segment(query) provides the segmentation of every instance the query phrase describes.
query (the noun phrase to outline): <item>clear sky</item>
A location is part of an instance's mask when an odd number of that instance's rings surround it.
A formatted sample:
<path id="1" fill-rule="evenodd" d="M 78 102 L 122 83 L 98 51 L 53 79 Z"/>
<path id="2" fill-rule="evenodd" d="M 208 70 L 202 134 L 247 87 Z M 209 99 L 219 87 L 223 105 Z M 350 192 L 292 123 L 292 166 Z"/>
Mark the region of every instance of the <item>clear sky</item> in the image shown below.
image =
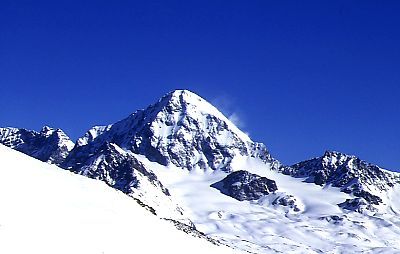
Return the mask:
<path id="1" fill-rule="evenodd" d="M 400 1 L 146 1 L 2 1 L 0 5 L 0 126 L 24 127 L 39 130 L 43 124 L 61 128 L 75 139 L 93 125 L 112 123 L 153 102 L 168 91 L 179 88 L 192 90 L 213 103 L 229 116 L 234 115 L 240 126 L 255 140 L 265 143 L 275 157 L 286 164 L 321 155 L 327 149 L 358 155 L 363 159 L 393 170 L 400 170 Z"/>

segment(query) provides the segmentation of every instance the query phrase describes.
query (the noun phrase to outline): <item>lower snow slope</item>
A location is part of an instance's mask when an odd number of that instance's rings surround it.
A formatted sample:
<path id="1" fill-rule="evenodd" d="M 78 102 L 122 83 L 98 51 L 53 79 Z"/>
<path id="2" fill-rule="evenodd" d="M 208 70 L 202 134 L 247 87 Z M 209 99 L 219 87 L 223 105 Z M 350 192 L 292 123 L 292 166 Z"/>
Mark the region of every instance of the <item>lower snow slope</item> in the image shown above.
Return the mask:
<path id="1" fill-rule="evenodd" d="M 192 237 L 177 229 L 171 224 L 156 217 L 141 207 L 132 199 L 122 193 L 107 186 L 102 182 L 83 177 L 39 161 L 4 146 L 0 145 L 0 253 L 96 253 L 209 253 L 234 253 L 231 249 L 224 246 L 215 246 L 205 240 Z"/>
<path id="2" fill-rule="evenodd" d="M 382 213 L 372 214 L 363 214 L 340 209 L 338 204 L 351 197 L 347 194 L 342 192 L 337 188 L 329 187 L 323 188 L 312 183 L 303 183 L 302 179 L 290 177 L 269 169 L 267 165 L 255 159 L 244 158 L 236 158 L 231 165 L 234 170 L 246 170 L 276 181 L 278 191 L 254 201 L 240 201 L 223 194 L 217 189 L 210 186 L 226 177 L 226 173 L 221 171 L 207 172 L 189 172 L 172 166 L 165 167 L 141 157 L 141 161 L 151 168 L 180 204 L 199 230 L 236 248 L 253 253 L 400 253 L 400 213 L 399 206 L 400 188 L 395 188 L 384 198 L 390 206 L 382 208 Z M 294 200 L 297 210 L 292 209 L 289 205 L 274 204 L 274 199 L 282 197 Z"/>

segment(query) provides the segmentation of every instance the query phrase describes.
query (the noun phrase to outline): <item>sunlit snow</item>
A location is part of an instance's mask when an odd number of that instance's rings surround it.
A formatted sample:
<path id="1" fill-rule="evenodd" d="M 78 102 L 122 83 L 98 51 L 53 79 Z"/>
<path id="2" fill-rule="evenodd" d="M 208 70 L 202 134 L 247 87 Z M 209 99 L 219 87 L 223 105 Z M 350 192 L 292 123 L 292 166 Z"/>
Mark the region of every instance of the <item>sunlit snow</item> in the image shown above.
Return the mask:
<path id="1" fill-rule="evenodd" d="M 178 230 L 171 224 L 158 218 L 140 206 L 131 198 L 107 186 L 102 182 L 74 174 L 54 166 L 39 161 L 0 145 L 0 253 L 8 254 L 15 253 L 69 253 L 97 254 L 133 253 L 235 253 L 226 246 L 215 246 L 205 240 L 190 236 L 183 232 Z"/>
<path id="2" fill-rule="evenodd" d="M 259 253 L 400 253 L 400 226 L 399 205 L 400 187 L 389 192 L 387 199 L 391 200 L 391 205 L 386 213 L 372 215 L 346 211 L 339 208 L 337 204 L 342 202 L 351 197 L 333 187 L 321 187 L 312 183 L 305 183 L 300 179 L 287 176 L 272 170 L 266 165 L 255 159 L 242 157 L 235 158 L 232 165 L 234 170 L 244 169 L 256 174 L 267 177 L 276 181 L 278 188 L 278 192 L 255 201 L 239 201 L 223 194 L 218 190 L 209 186 L 225 177 L 226 173 L 218 171 L 212 172 L 195 171 L 189 172 L 173 166 L 165 167 L 153 162 L 149 162 L 143 155 L 140 160 L 154 171 L 184 208 L 186 213 L 195 224 L 199 230 L 204 232 L 242 250 Z M 301 211 L 295 212 L 283 206 L 272 206 L 270 198 L 285 194 L 293 195 L 298 201 Z"/>

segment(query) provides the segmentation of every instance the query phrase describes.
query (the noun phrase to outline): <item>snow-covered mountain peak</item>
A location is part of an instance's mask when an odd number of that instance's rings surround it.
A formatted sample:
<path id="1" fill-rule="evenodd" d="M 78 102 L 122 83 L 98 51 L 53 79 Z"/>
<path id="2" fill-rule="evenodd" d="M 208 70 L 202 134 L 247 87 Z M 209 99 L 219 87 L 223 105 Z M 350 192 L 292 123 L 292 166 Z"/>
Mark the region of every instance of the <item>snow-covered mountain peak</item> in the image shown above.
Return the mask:
<path id="1" fill-rule="evenodd" d="M 210 103 L 198 95 L 188 90 L 175 90 L 168 93 L 161 98 L 157 103 L 150 106 L 145 110 L 150 119 L 154 117 L 154 120 L 162 120 L 166 118 L 174 118 L 176 119 L 169 119 L 173 122 L 167 122 L 167 125 L 172 126 L 174 120 L 178 124 L 187 118 L 191 118 L 204 124 L 200 127 L 206 127 L 207 122 L 212 121 L 212 117 L 221 121 L 240 139 L 247 142 L 251 142 L 251 139 L 243 132 L 239 129 L 226 117 L 216 108 Z"/>
<path id="2" fill-rule="evenodd" d="M 356 158 L 356 156 L 351 154 L 347 154 L 339 151 L 331 150 L 326 150 L 322 156 L 323 157 L 327 157 L 327 158 L 331 157 L 342 158 L 348 158 L 353 157 L 351 158 Z"/>
<path id="3" fill-rule="evenodd" d="M 211 169 L 218 169 L 229 170 L 232 158 L 238 155 L 257 157 L 266 162 L 273 162 L 272 158 L 264 145 L 254 142 L 244 133 L 240 130 L 219 111 L 207 101 L 194 93 L 187 90 L 175 90 L 165 95 L 155 103 L 143 110 L 139 110 L 122 120 L 112 125 L 95 127 L 90 130 L 81 138 L 77 142 L 77 149 L 94 151 L 105 142 L 115 143 L 120 147 L 138 154 L 144 155 L 152 161 L 155 161 L 163 165 L 173 164 L 180 167 L 188 169 L 199 168 L 204 170 Z M 75 156 L 73 150 L 71 157 Z"/>
<path id="4" fill-rule="evenodd" d="M 342 164 L 346 162 L 350 162 L 355 159 L 358 158 L 353 155 L 349 155 L 336 151 L 331 151 L 327 150 L 321 158 L 322 162 L 323 165 L 327 167 L 333 167 L 335 168 Z"/>
<path id="5" fill-rule="evenodd" d="M 65 146 L 69 152 L 74 147 L 74 143 L 68 136 L 64 131 L 59 128 L 53 128 L 46 126 L 44 126 L 41 131 L 40 134 L 41 134 L 47 137 L 53 137 L 57 143 L 61 146 Z"/>
<path id="6" fill-rule="evenodd" d="M 4 128 L 0 128 L 0 143 L 29 155 L 43 161 L 56 164 L 61 164 L 70 151 L 74 147 L 74 143 L 70 139 L 61 129 L 55 129 L 45 126 L 38 132 L 21 128 L 14 128 L 10 127 Z"/>
<path id="7" fill-rule="evenodd" d="M 376 165 L 364 161 L 353 155 L 348 155 L 343 153 L 331 151 L 326 151 L 323 156 L 300 162 L 284 169 L 284 173 L 296 177 L 305 178 L 305 182 L 312 182 L 318 185 L 324 186 L 328 185 L 339 188 L 343 192 L 353 195 L 355 197 L 364 199 L 366 203 L 376 205 L 382 204 L 383 200 L 380 198 L 396 184 L 400 183 L 400 174 L 385 170 Z M 348 203 L 354 203 L 353 200 L 348 200 Z M 342 204 L 344 208 L 347 204 Z"/>
<path id="8" fill-rule="evenodd" d="M 46 137 L 50 137 L 52 136 L 57 140 L 59 144 L 66 147 L 69 151 L 74 147 L 74 143 L 67 135 L 64 131 L 58 128 L 52 128 L 46 125 L 41 129 L 40 134 Z"/>
<path id="9" fill-rule="evenodd" d="M 198 95 L 191 91 L 184 89 L 177 89 L 172 91 L 171 91 L 161 97 L 160 102 L 165 100 L 170 101 L 176 101 L 174 102 L 180 101 L 184 101 L 187 103 L 195 103 L 200 102 L 205 100 Z"/>
<path id="10" fill-rule="evenodd" d="M 54 133 L 55 129 L 50 127 L 46 125 L 44 126 L 43 126 L 40 132 L 41 133 L 47 136 L 49 136 Z"/>
<path id="11" fill-rule="evenodd" d="M 161 104 L 164 106 L 168 104 L 179 106 L 177 105 L 192 104 L 208 104 L 208 102 L 198 95 L 193 92 L 186 90 L 177 89 L 170 92 L 169 92 L 160 98 L 156 104 Z M 206 107 L 210 107 L 210 105 L 206 105 Z"/>
<path id="12" fill-rule="evenodd" d="M 337 157 L 335 158 L 342 157 L 356 157 L 353 155 L 349 155 L 338 151 L 330 150 L 326 150 L 323 155 L 322 157 L 328 157 L 326 158 L 333 157 Z"/>

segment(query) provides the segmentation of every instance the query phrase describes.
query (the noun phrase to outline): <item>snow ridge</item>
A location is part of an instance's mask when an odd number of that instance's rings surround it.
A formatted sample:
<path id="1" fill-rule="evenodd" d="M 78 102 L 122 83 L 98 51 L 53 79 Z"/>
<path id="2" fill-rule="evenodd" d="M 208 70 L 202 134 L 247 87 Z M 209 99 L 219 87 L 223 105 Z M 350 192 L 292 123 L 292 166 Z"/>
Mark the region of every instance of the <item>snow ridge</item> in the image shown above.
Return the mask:
<path id="1" fill-rule="evenodd" d="M 329 185 L 334 187 L 338 187 L 343 192 L 353 195 L 357 199 L 347 201 L 353 207 L 355 201 L 361 205 L 369 204 L 372 205 L 380 205 L 383 201 L 380 196 L 393 188 L 393 186 L 400 183 L 400 174 L 388 171 L 370 163 L 364 161 L 352 155 L 349 155 L 334 151 L 326 151 L 323 156 L 300 162 L 284 169 L 283 173 L 296 177 L 305 178 L 305 182 L 311 182 L 323 186 Z M 368 209 L 374 209 L 371 205 Z M 344 207 L 347 205 L 340 204 Z"/>

